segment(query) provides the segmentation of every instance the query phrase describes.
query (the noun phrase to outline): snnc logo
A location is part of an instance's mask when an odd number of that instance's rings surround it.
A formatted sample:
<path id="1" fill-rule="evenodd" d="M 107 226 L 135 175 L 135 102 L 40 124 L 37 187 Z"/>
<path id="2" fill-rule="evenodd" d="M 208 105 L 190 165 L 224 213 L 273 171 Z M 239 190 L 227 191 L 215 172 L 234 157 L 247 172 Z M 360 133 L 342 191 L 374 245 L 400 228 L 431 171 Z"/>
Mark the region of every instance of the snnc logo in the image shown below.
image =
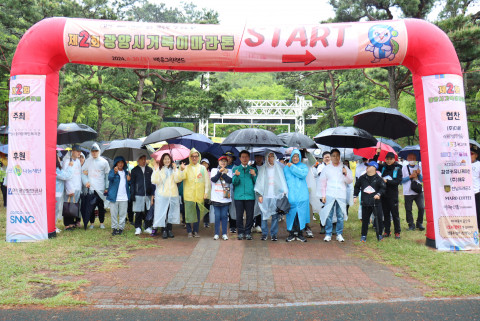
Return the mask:
<path id="1" fill-rule="evenodd" d="M 14 168 L 14 174 L 18 175 L 16 176 L 21 176 L 22 172 L 22 167 L 21 169 L 20 165 L 16 165 Z"/>

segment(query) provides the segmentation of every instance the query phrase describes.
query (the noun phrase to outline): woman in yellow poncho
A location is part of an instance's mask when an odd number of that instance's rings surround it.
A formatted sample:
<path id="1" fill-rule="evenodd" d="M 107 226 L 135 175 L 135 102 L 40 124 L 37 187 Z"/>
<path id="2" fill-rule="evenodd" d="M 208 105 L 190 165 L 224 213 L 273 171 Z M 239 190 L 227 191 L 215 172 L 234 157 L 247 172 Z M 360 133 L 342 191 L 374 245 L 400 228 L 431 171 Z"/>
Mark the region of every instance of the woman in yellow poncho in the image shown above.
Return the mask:
<path id="1" fill-rule="evenodd" d="M 203 205 L 205 199 L 209 198 L 210 190 L 210 179 L 206 168 L 199 163 L 201 156 L 199 152 L 194 148 L 192 148 L 189 157 L 189 165 L 186 166 L 182 163 L 180 167 L 179 179 L 184 181 L 183 185 L 185 209 L 185 219 L 188 235 L 188 237 L 198 237 L 199 225 L 200 218 L 209 211 Z M 189 223 L 193 223 L 193 231 L 191 224 Z"/>

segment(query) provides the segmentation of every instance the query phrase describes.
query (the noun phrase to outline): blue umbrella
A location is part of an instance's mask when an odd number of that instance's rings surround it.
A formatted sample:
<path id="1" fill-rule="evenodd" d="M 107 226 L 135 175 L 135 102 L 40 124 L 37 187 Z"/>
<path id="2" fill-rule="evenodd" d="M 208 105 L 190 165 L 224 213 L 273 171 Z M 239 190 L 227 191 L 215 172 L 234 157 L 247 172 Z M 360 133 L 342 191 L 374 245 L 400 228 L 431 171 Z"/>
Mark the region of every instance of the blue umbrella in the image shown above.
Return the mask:
<path id="1" fill-rule="evenodd" d="M 407 159 L 407 157 L 409 154 L 413 154 L 416 156 L 416 160 L 419 161 L 421 161 L 420 150 L 420 146 L 418 145 L 413 145 L 411 146 L 407 146 L 402 149 L 398 154 L 398 156 L 404 159 Z"/>
<path id="2" fill-rule="evenodd" d="M 399 144 L 392 140 L 388 139 L 381 137 L 383 138 L 377 138 L 377 140 L 383 144 L 389 145 L 390 146 L 398 153 L 403 148 Z"/>
<path id="3" fill-rule="evenodd" d="M 195 148 L 197 150 L 201 153 L 205 152 L 209 147 L 213 145 L 213 143 L 209 138 L 204 135 L 196 133 L 195 133 L 181 137 L 167 140 L 167 143 L 172 144 L 179 144 L 184 146 L 189 149 Z"/>

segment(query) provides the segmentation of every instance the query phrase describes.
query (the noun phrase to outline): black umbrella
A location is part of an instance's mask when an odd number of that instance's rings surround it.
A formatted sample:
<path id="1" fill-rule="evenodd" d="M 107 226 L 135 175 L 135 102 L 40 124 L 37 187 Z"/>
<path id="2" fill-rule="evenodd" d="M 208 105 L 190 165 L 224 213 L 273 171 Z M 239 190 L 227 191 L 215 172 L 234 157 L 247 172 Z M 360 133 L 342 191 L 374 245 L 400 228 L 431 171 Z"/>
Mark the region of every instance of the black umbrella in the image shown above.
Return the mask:
<path id="1" fill-rule="evenodd" d="M 284 143 L 286 147 L 307 148 L 317 148 L 317 147 L 314 141 L 309 137 L 303 134 L 297 132 L 293 132 L 291 133 L 283 133 L 278 135 L 278 136 Z"/>
<path id="2" fill-rule="evenodd" d="M 365 130 L 353 127 L 333 127 L 335 128 L 330 128 L 323 131 L 314 138 L 315 142 L 325 145 L 334 147 L 343 148 L 361 148 L 374 146 L 377 144 L 377 140 L 369 133 Z"/>
<path id="3" fill-rule="evenodd" d="M 217 168 L 218 166 L 218 158 L 209 152 L 204 152 L 200 154 L 202 155 L 202 159 L 204 158 L 208 159 L 210 164 L 209 167 L 210 171 L 213 168 Z"/>
<path id="4" fill-rule="evenodd" d="M 195 133 L 190 130 L 182 127 L 164 127 L 154 132 L 147 136 L 142 145 L 146 145 L 181 137 Z"/>
<path id="5" fill-rule="evenodd" d="M 3 135 L 8 135 L 8 126 L 4 125 L 2 126 L 0 126 L 0 135 L 5 136 Z"/>
<path id="6" fill-rule="evenodd" d="M 377 107 L 372 109 L 366 110 L 354 115 L 354 126 L 365 130 L 374 135 L 382 136 L 394 139 L 407 136 L 414 136 L 417 125 L 414 121 L 394 108 Z"/>
<path id="7" fill-rule="evenodd" d="M 142 147 L 142 141 L 138 139 L 125 139 L 121 140 L 112 140 L 108 147 L 102 154 L 102 156 L 107 157 L 113 159 L 120 156 L 124 157 L 126 161 L 136 161 L 142 156 L 146 156 L 148 160 L 150 158 L 150 154 L 154 152 L 153 150 L 148 151 L 148 150 Z"/>
<path id="8" fill-rule="evenodd" d="M 97 199 L 97 197 L 95 193 L 90 193 L 90 191 L 80 196 L 81 200 L 80 213 L 81 213 L 84 225 L 84 229 L 86 230 L 90 219 L 93 214 L 96 205 Z"/>
<path id="9" fill-rule="evenodd" d="M 247 128 L 234 131 L 223 141 L 222 145 L 234 146 L 253 147 L 280 147 L 284 145 L 283 141 L 277 136 L 273 133 L 267 130 L 260 129 L 254 128 Z"/>
<path id="10" fill-rule="evenodd" d="M 98 135 L 97 132 L 87 125 L 74 123 L 67 123 L 63 124 L 59 124 L 57 131 L 57 144 L 74 144 L 96 139 Z"/>

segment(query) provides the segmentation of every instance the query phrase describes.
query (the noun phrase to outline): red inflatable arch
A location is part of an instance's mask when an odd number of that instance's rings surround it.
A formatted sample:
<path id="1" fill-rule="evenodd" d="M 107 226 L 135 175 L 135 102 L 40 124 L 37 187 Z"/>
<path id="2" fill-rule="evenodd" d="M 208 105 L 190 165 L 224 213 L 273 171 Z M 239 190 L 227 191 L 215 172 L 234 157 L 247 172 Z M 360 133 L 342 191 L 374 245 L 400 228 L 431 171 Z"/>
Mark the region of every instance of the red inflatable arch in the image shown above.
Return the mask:
<path id="1" fill-rule="evenodd" d="M 67 63 L 73 63 L 127 68 L 169 69 L 199 71 L 267 72 L 365 68 L 403 65 L 410 69 L 413 75 L 423 170 L 427 224 L 427 243 L 443 250 L 478 248 L 478 234 L 470 172 L 471 168 L 468 145 L 468 135 L 461 68 L 454 48 L 446 34 L 428 22 L 410 19 L 404 20 L 312 25 L 290 25 L 226 27 L 219 25 L 160 24 L 61 18 L 51 18 L 41 21 L 28 30 L 20 41 L 12 63 L 9 126 L 9 151 L 7 229 L 7 242 L 20 242 L 44 239 L 55 233 L 55 162 L 59 69 Z"/>

